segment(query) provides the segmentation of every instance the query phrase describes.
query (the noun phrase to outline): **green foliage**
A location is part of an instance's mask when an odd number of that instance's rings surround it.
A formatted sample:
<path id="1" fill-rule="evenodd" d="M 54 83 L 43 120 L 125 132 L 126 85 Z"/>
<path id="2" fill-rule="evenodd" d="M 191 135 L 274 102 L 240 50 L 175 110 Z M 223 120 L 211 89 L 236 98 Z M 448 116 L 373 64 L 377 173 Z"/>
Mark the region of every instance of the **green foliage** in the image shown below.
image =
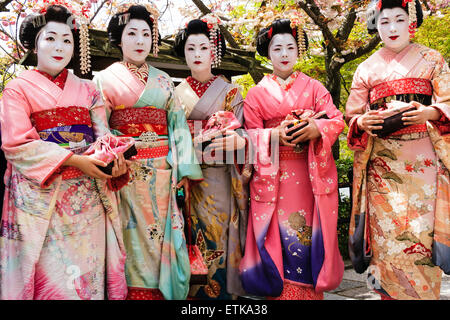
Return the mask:
<path id="1" fill-rule="evenodd" d="M 233 82 L 241 87 L 241 93 L 243 97 L 244 99 L 249 89 L 253 87 L 255 84 L 253 78 L 249 75 L 251 74 L 245 74 L 247 75 L 238 76 L 234 78 L 233 77 Z"/>
<path id="2" fill-rule="evenodd" d="M 446 8 L 441 10 L 442 17 L 436 15 L 427 17 L 424 21 L 422 25 L 418 30 L 416 34 L 414 42 L 422 44 L 428 47 L 439 51 L 447 62 L 450 60 L 450 41 L 449 32 L 447 28 L 450 24 L 450 8 Z"/>
<path id="3" fill-rule="evenodd" d="M 348 245 L 348 238 L 349 226 L 351 210 L 351 203 L 349 197 L 343 197 L 339 199 L 339 212 L 337 229 L 338 239 L 338 244 L 340 252 L 344 260 L 349 260 Z"/>

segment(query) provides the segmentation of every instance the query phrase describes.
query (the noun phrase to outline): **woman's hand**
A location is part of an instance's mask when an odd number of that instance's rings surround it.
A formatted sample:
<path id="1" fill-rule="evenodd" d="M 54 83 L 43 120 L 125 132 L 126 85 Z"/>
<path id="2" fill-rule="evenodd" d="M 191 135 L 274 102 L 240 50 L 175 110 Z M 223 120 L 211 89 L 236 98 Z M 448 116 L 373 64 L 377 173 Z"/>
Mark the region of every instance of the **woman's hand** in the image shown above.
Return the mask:
<path id="1" fill-rule="evenodd" d="M 406 112 L 403 115 L 402 120 L 406 126 L 407 125 L 423 124 L 427 121 L 434 121 L 439 120 L 440 116 L 439 111 L 432 107 L 425 106 L 415 101 L 411 101 L 411 105 L 416 107 L 417 109 L 412 111 Z"/>
<path id="2" fill-rule="evenodd" d="M 131 164 L 131 161 L 125 159 L 123 155 L 124 154 L 119 154 L 118 159 L 115 159 L 114 161 L 114 165 L 112 169 L 112 177 L 117 177 L 122 175 L 126 173 L 128 170 Z"/>
<path id="3" fill-rule="evenodd" d="M 365 113 L 357 118 L 357 125 L 359 129 L 366 132 L 371 136 L 376 137 L 377 135 L 371 132 L 374 130 L 378 130 L 382 129 L 381 123 L 382 125 L 384 121 L 383 117 L 379 115 L 379 111 L 375 110 L 371 110 L 371 111 Z"/>
<path id="4" fill-rule="evenodd" d="M 304 121 L 289 129 L 288 128 L 288 132 L 293 131 L 294 131 L 298 128 L 302 128 L 297 131 L 293 133 L 291 143 L 296 145 L 299 143 L 305 142 L 316 139 L 321 137 L 321 133 L 314 119 L 309 118 Z"/>
<path id="5" fill-rule="evenodd" d="M 63 165 L 69 166 L 73 166 L 77 168 L 90 177 L 94 178 L 105 179 L 109 179 L 113 176 L 106 174 L 100 170 L 97 165 L 104 167 L 108 165 L 100 160 L 91 157 L 86 155 L 76 155 L 74 154 L 66 160 Z"/>
<path id="6" fill-rule="evenodd" d="M 189 184 L 189 180 L 187 177 L 183 177 L 177 185 L 177 189 L 184 187 L 185 197 L 185 203 L 187 207 L 189 204 L 188 202 L 190 194 Z"/>
<path id="7" fill-rule="evenodd" d="M 297 146 L 289 141 L 292 140 L 292 136 L 288 136 L 286 133 L 287 129 L 287 126 L 292 123 L 294 123 L 294 120 L 284 120 L 280 125 L 272 130 L 272 137 L 276 137 L 279 139 L 279 143 L 284 146 L 294 147 Z"/>
<path id="8" fill-rule="evenodd" d="M 239 150 L 245 147 L 246 143 L 246 139 L 240 136 L 236 131 L 232 130 L 223 130 L 222 133 L 225 137 L 214 139 L 212 143 L 207 147 L 215 150 L 215 152 L 228 151 L 232 151 Z"/>

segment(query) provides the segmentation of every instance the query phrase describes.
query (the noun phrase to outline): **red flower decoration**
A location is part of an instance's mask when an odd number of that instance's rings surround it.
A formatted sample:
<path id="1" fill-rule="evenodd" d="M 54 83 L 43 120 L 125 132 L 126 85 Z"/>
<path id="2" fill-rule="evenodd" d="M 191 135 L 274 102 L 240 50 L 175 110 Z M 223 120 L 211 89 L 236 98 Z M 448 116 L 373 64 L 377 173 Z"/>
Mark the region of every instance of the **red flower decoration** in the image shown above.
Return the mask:
<path id="1" fill-rule="evenodd" d="M 377 3 L 377 7 L 378 11 L 381 11 L 382 5 L 382 0 L 381 0 Z"/>
<path id="2" fill-rule="evenodd" d="M 406 7 L 406 6 L 408 2 L 412 2 L 414 0 L 403 0 L 402 6 L 405 7 Z"/>
<path id="3" fill-rule="evenodd" d="M 434 162 L 430 159 L 425 159 L 424 164 L 426 165 L 424 166 L 430 167 L 433 163 Z"/>
<path id="4" fill-rule="evenodd" d="M 405 169 L 409 172 L 415 171 L 414 170 L 414 169 L 412 165 L 409 164 L 405 166 Z"/>

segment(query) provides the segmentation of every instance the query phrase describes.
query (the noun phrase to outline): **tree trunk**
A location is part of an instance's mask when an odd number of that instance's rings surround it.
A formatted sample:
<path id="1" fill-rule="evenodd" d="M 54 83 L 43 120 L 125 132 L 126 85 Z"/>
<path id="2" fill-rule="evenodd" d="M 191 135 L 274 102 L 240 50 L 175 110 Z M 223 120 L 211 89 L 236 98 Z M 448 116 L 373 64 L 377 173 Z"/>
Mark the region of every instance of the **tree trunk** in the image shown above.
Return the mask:
<path id="1" fill-rule="evenodd" d="M 340 105 L 341 85 L 341 80 L 340 71 L 342 64 L 335 63 L 333 60 L 333 50 L 329 45 L 326 50 L 326 56 L 325 63 L 327 75 L 327 81 L 325 85 L 331 96 L 334 104 L 338 110 Z M 335 160 L 339 159 L 340 153 L 339 139 L 337 139 L 332 148 L 333 156 Z"/>

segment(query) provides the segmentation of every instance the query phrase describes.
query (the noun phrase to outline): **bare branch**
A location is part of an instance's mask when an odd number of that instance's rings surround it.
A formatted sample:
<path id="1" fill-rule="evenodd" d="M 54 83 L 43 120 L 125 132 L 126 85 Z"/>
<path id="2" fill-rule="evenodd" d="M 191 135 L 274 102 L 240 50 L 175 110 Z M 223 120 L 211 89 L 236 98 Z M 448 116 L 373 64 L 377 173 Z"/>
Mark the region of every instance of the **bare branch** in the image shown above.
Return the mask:
<path id="1" fill-rule="evenodd" d="M 321 11 L 319 7 L 315 4 L 314 0 L 306 0 L 304 1 L 299 1 L 298 4 L 301 9 L 308 15 L 321 30 L 325 40 L 329 42 L 333 48 L 340 52 L 341 46 L 339 42 L 332 33 L 327 24 L 327 20 Z"/>
<path id="2" fill-rule="evenodd" d="M 7 11 L 6 7 L 12 2 L 15 0 L 6 0 L 0 3 L 0 12 L 2 12 Z"/>
<path id="3" fill-rule="evenodd" d="M 352 30 L 357 16 L 356 11 L 356 3 L 361 2 L 358 0 L 353 0 L 351 4 L 350 3 L 351 6 L 345 18 L 344 22 L 341 26 L 338 31 L 337 36 L 340 40 L 345 41 L 347 40 Z"/>
<path id="4" fill-rule="evenodd" d="M 91 24 L 94 19 L 98 14 L 103 7 L 109 0 L 104 0 L 99 6 L 96 11 L 92 17 L 89 22 Z"/>
<path id="5" fill-rule="evenodd" d="M 370 52 L 377 47 L 381 40 L 380 36 L 377 33 L 367 44 L 346 55 L 343 56 L 344 60 L 345 58 L 345 63 L 356 59 Z"/>

